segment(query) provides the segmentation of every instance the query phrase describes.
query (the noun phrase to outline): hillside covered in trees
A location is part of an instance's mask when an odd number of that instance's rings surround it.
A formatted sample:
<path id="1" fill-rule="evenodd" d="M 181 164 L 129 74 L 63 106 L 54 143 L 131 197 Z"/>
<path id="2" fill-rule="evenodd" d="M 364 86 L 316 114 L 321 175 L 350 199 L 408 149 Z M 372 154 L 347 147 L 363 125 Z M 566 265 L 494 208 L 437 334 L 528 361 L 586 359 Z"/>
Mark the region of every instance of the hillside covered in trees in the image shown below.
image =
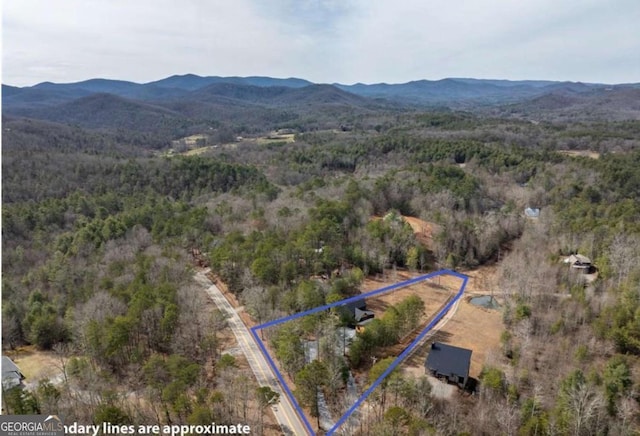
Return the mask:
<path id="1" fill-rule="evenodd" d="M 193 249 L 203 253 L 214 272 L 257 324 L 358 294 L 363 278 L 391 270 L 430 271 L 445 267 L 465 271 L 492 265 L 498 273 L 494 292 L 504 300 L 502 345 L 485 364 L 475 396 L 445 400 L 429 396 L 425 381 L 395 374 L 388 382 L 388 397 L 376 415 L 377 424 L 357 434 L 509 434 L 540 435 L 635 434 L 640 428 L 640 124 L 634 88 L 630 103 L 609 118 L 602 104 L 587 117 L 572 119 L 565 104 L 545 113 L 549 99 L 479 111 L 429 110 L 352 94 L 335 87 L 314 87 L 295 81 L 271 89 L 245 83 L 213 83 L 179 91 L 196 103 L 197 116 L 185 117 L 187 109 L 167 84 L 148 84 L 145 90 L 121 83 L 121 95 L 75 95 L 78 89 L 35 88 L 56 105 L 36 107 L 15 103 L 12 115 L 3 115 L 2 150 L 2 330 L 3 352 L 18 355 L 21 348 L 47 350 L 58 359 L 64 377 L 5 392 L 3 408 L 12 413 L 60 413 L 70 421 L 125 423 L 197 423 L 249 421 L 267 435 L 278 431 L 262 422 L 269 396 L 253 384 L 250 370 L 224 351 L 225 319 L 215 310 L 205 310 L 207 296 L 194 281 Z M 280 362 L 301 386 L 319 372 L 343 390 L 342 367 L 303 362 L 287 346 L 322 325 L 322 318 L 277 332 L 274 343 L 284 344 Z M 590 257 L 598 271 L 597 279 L 587 285 L 560 260 L 575 252 Z M 434 224 L 433 242 L 427 247 L 402 220 L 374 219 L 388 215 L 416 217 Z M 599 91 L 590 90 L 571 103 L 585 110 Z M 198 147 L 175 147 L 192 134 L 200 134 Z M 114 116 L 97 122 L 91 115 L 97 106 Z M 163 103 L 132 100 L 152 91 Z M 541 209 L 538 219 L 525 218 L 526 207 Z M 244 100 L 236 113 L 223 99 Z M 19 100 L 10 88 L 2 98 Z M 352 366 L 372 366 L 363 358 Z"/>

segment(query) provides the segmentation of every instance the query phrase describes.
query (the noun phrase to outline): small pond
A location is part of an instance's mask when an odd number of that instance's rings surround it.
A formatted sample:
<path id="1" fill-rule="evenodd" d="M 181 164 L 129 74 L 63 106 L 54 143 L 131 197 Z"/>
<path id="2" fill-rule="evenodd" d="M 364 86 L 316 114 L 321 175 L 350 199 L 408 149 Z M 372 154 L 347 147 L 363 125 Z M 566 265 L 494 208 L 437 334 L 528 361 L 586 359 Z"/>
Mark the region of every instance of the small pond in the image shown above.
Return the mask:
<path id="1" fill-rule="evenodd" d="M 484 295 L 471 298 L 469 301 L 471 304 L 489 309 L 496 309 L 500 308 L 500 305 L 494 297 L 489 295 Z"/>

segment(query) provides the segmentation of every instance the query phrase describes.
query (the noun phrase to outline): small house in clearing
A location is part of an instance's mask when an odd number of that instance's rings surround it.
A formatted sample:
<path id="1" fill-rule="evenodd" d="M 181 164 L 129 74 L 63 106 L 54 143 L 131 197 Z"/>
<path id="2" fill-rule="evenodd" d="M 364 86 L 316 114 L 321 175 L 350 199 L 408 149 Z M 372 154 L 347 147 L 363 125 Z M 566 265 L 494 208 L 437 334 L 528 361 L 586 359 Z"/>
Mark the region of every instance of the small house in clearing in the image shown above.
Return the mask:
<path id="1" fill-rule="evenodd" d="M 463 389 L 466 385 L 469 377 L 469 372 L 472 350 L 462 348 L 438 342 L 433 342 L 425 363 L 425 372 L 429 373 L 435 377 L 443 379 L 456 384 Z"/>
<path id="2" fill-rule="evenodd" d="M 563 262 L 570 265 L 570 267 L 581 271 L 582 272 L 586 273 L 590 272 L 593 268 L 591 260 L 585 256 L 580 254 L 572 254 L 565 259 Z"/>
<path id="3" fill-rule="evenodd" d="M 524 213 L 527 218 L 539 218 L 540 214 L 540 210 L 539 208 L 535 208 L 527 207 L 526 209 L 525 207 Z"/>
<path id="4" fill-rule="evenodd" d="M 6 390 L 21 385 L 25 377 L 18 368 L 15 364 L 10 358 L 6 356 L 2 356 L 2 387 Z"/>

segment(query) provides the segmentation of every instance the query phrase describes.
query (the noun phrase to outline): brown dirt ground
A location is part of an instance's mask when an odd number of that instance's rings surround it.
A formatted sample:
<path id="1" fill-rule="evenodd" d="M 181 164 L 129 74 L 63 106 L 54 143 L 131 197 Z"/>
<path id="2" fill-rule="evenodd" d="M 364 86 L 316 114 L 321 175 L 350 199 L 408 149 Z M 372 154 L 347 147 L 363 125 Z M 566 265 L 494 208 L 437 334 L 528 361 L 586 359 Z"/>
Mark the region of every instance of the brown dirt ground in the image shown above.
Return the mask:
<path id="1" fill-rule="evenodd" d="M 405 371 L 417 376 L 424 374 L 424 365 L 430 342 L 437 341 L 464 348 L 473 350 L 471 359 L 470 376 L 477 378 L 488 356 L 499 352 L 500 346 L 500 335 L 504 329 L 501 312 L 497 310 L 490 310 L 472 305 L 466 299 L 462 299 L 455 314 L 447 324 L 431 338 L 418 350 L 413 355 L 403 366 Z"/>
<path id="2" fill-rule="evenodd" d="M 424 245 L 430 250 L 433 250 L 433 237 L 434 233 L 438 231 L 439 227 L 437 224 L 425 221 L 415 217 L 401 215 L 404 221 L 405 221 L 411 226 L 413 230 L 417 240 Z M 383 217 L 378 216 L 374 216 L 370 219 L 374 220 L 378 220 Z"/>
<path id="3" fill-rule="evenodd" d="M 412 228 L 419 242 L 426 246 L 429 250 L 433 250 L 433 234 L 439 230 L 437 224 L 428 222 L 415 217 L 403 216 L 403 218 Z"/>
<path id="4" fill-rule="evenodd" d="M 465 293 L 459 304 L 455 314 L 448 323 L 409 358 L 402 366 L 403 370 L 416 376 L 424 375 L 424 365 L 429 343 L 435 340 L 473 350 L 471 362 L 470 376 L 477 378 L 488 356 L 500 350 L 500 335 L 504 329 L 501 311 L 481 308 L 470 304 L 467 297 L 471 295 L 489 295 L 496 290 L 495 285 L 497 266 L 492 265 L 461 272 L 469 277 Z M 454 276 L 443 275 L 421 286 L 434 290 L 430 293 L 418 293 L 425 296 L 426 314 L 430 316 L 436 313 L 446 300 L 446 296 L 455 293 L 461 285 L 460 279 Z M 398 270 L 394 272 L 390 271 L 378 276 L 365 279 L 362 292 L 367 292 L 420 275 L 419 273 Z M 406 297 L 410 291 L 399 290 L 379 298 L 381 302 L 368 301 L 368 309 L 375 311 L 384 304 L 395 303 Z M 400 354 L 402 347 L 392 351 Z M 442 289 L 436 292 L 437 287 Z M 411 289 L 414 285 L 405 289 Z"/>
<path id="5" fill-rule="evenodd" d="M 429 280 L 398 289 L 382 295 L 366 299 L 367 305 L 367 309 L 373 311 L 377 316 L 381 316 L 391 305 L 394 305 L 412 295 L 417 295 L 422 299 L 425 304 L 425 314 L 423 317 L 423 321 L 436 311 L 451 294 L 446 288 L 438 286 L 435 282 Z"/>
<path id="6" fill-rule="evenodd" d="M 467 285 L 465 289 L 465 295 L 492 295 L 499 297 L 500 293 L 497 287 L 497 276 L 498 266 L 494 264 L 480 267 L 472 270 L 466 270 L 462 269 L 457 271 L 469 277 Z M 442 281 L 450 286 L 454 286 L 458 289 L 460 280 L 453 276 L 442 276 Z"/>

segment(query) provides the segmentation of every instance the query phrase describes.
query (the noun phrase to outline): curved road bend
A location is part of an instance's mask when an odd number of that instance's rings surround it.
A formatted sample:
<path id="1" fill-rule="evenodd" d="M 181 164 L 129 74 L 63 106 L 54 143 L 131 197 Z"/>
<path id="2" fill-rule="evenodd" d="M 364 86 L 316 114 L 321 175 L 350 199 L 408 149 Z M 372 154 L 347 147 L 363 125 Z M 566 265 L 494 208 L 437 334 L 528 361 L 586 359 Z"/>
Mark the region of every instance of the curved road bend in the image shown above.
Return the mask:
<path id="1" fill-rule="evenodd" d="M 306 428 L 290 401 L 279 385 L 274 374 L 253 338 L 249 330 L 243 322 L 236 311 L 217 287 L 207 276 L 209 269 L 195 273 L 195 280 L 204 287 L 206 292 L 221 312 L 227 316 L 227 323 L 233 332 L 241 349 L 246 357 L 259 385 L 269 387 L 280 394 L 280 402 L 276 405 L 272 406 L 272 410 L 284 433 L 288 435 L 299 436 L 308 435 Z"/>

